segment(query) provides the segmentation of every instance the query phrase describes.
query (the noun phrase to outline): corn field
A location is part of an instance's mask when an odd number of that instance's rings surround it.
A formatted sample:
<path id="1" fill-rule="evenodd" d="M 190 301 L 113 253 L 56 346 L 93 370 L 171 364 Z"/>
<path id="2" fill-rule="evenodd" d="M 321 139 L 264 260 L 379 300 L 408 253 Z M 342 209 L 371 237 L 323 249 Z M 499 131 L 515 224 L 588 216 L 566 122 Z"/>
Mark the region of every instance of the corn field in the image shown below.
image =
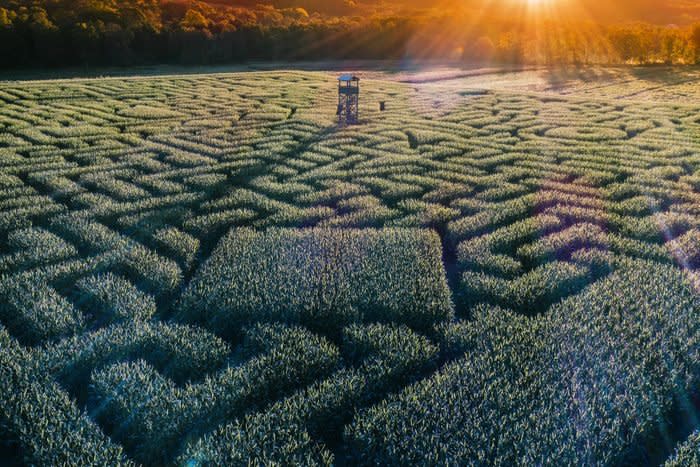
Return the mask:
<path id="1" fill-rule="evenodd" d="M 359 125 L 337 127 L 335 74 L 323 72 L 281 71 L 42 81 L 0 81 L 0 457 L 12 465 L 528 465 L 696 465 L 700 454 L 700 71 L 691 69 L 608 69 L 568 75 L 536 71 L 422 78 L 403 73 L 368 72 L 363 75 Z"/>

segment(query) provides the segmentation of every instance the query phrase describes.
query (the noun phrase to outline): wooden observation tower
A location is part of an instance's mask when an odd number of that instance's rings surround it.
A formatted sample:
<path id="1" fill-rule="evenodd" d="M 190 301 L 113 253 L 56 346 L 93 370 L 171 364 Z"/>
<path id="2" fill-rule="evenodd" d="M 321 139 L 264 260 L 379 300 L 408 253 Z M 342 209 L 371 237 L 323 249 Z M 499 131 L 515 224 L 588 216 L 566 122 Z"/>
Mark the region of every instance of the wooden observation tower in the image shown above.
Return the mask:
<path id="1" fill-rule="evenodd" d="M 360 79 L 356 76 L 349 74 L 343 74 L 338 79 L 339 84 L 338 93 L 338 108 L 337 113 L 339 121 L 339 125 L 348 125 L 357 124 L 359 120 L 359 83 Z"/>

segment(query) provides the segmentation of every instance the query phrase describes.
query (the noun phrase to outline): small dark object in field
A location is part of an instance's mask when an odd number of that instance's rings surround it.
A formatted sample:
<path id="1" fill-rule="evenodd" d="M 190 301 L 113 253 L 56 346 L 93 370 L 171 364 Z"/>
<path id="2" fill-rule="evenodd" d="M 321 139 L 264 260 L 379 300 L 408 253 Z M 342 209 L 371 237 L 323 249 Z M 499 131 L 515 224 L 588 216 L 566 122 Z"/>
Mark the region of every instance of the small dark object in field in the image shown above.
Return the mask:
<path id="1" fill-rule="evenodd" d="M 382 111 L 382 112 L 386 110 L 386 102 L 384 101 L 380 101 L 380 111 Z"/>
<path id="2" fill-rule="evenodd" d="M 297 107 L 296 106 L 292 106 L 294 107 L 291 107 L 290 112 L 287 118 L 289 119 L 295 115 L 297 111 Z"/>

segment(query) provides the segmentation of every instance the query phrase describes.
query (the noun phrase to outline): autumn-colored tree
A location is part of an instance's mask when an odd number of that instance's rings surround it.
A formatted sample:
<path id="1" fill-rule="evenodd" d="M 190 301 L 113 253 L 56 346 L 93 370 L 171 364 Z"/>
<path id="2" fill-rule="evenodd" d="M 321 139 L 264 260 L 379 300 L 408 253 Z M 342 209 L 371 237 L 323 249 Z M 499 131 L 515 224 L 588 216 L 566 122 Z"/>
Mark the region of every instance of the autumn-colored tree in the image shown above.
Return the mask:
<path id="1" fill-rule="evenodd" d="M 480 36 L 477 40 L 465 47 L 464 52 L 464 56 L 466 60 L 478 62 L 490 62 L 494 57 L 495 51 L 496 49 L 492 40 L 487 36 Z"/>
<path id="2" fill-rule="evenodd" d="M 622 61 L 626 63 L 639 56 L 639 52 L 641 48 L 641 42 L 639 34 L 630 29 L 615 29 L 610 36 L 610 42 Z"/>
<path id="3" fill-rule="evenodd" d="M 693 25 L 691 36 L 691 40 L 693 45 L 695 49 L 695 59 L 696 63 L 700 63 L 700 23 Z"/>
<path id="4" fill-rule="evenodd" d="M 189 9 L 180 23 L 180 26 L 183 30 L 188 31 L 202 30 L 206 29 L 209 25 L 209 21 L 199 12 L 193 9 Z"/>
<path id="5" fill-rule="evenodd" d="M 520 63 L 524 61 L 524 44 L 522 36 L 512 31 L 501 34 L 496 45 L 496 58 L 500 61 L 506 63 Z"/>
<path id="6" fill-rule="evenodd" d="M 398 2 L 412 8 L 427 0 L 389 0 L 380 7 L 368 0 L 6 0 L 0 1 L 0 67 L 32 65 L 127 65 L 137 63 L 185 62 L 190 63 L 220 63 L 249 60 L 296 60 L 424 58 L 461 59 L 480 62 L 567 64 L 616 63 L 683 63 L 700 62 L 700 27 L 664 27 L 642 24 L 614 27 L 550 18 L 543 27 L 527 28 L 520 19 L 485 15 L 477 24 L 466 0 L 453 9 L 437 8 L 417 11 L 390 7 Z"/>
<path id="7" fill-rule="evenodd" d="M 12 25 L 12 20 L 10 16 L 10 11 L 4 8 L 0 8 L 0 28 L 10 28 Z"/>

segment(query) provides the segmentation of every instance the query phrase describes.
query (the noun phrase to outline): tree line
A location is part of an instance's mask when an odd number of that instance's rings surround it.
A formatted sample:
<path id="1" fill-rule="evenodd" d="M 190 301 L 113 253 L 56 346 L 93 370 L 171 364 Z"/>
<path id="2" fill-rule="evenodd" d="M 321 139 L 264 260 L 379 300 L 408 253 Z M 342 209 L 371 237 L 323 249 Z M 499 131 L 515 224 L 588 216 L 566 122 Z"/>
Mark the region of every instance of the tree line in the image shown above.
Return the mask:
<path id="1" fill-rule="evenodd" d="M 448 12 L 425 14 L 376 13 L 339 15 L 307 11 L 300 7 L 279 7 L 260 5 L 234 6 L 189 0 L 0 0 L 0 68 L 64 66 L 124 66 L 165 63 L 206 65 L 252 61 L 295 60 L 435 58 L 488 63 L 558 64 L 700 64 L 700 24 L 688 27 L 658 26 L 643 23 L 619 26 L 564 22 L 549 22 L 536 28 L 516 20 L 490 20 L 476 23 L 467 15 L 452 15 Z"/>

